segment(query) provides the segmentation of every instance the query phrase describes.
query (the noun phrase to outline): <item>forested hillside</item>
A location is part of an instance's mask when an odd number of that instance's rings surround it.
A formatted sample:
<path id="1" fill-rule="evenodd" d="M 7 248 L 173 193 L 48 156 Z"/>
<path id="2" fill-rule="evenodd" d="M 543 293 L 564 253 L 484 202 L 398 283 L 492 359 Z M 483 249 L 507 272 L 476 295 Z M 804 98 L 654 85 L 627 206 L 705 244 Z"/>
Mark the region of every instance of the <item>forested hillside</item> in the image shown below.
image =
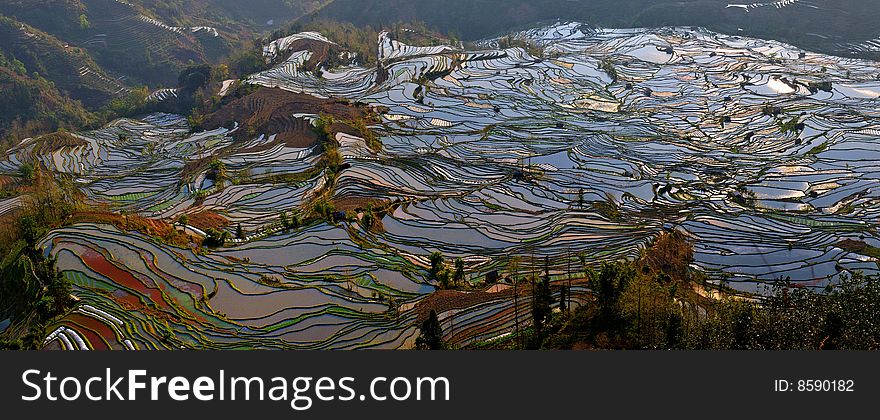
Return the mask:
<path id="1" fill-rule="evenodd" d="M 238 66 L 250 72 L 260 60 L 253 55 L 255 39 L 323 5 L 326 1 L 304 0 L 300 1 L 260 0 L 245 2 L 234 0 L 18 0 L 0 2 L 0 48 L 3 92 L 9 96 L 0 107 L 0 138 L 5 146 L 37 133 L 63 128 L 84 128 L 121 110 L 138 108 L 132 92 L 143 99 L 142 91 L 150 92 L 179 86 L 179 76 L 191 67 L 231 62 L 235 74 Z"/>
<path id="2" fill-rule="evenodd" d="M 0 90 L 3 94 L 3 100 L 0 100 L 0 150 L 5 150 L 18 140 L 39 133 L 51 132 L 61 128 L 69 129 L 90 126 L 94 120 L 93 115 L 84 109 L 80 103 L 71 99 L 62 93 L 49 81 L 37 74 L 28 74 L 22 62 L 8 57 L 0 50 Z"/>

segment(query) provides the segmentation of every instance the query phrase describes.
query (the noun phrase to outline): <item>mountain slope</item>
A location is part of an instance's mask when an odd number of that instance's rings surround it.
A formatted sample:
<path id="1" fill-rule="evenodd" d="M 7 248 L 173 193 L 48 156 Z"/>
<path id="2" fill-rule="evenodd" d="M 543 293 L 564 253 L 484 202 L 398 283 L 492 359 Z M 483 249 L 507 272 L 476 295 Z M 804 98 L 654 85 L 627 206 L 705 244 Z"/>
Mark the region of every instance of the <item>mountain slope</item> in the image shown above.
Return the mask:
<path id="1" fill-rule="evenodd" d="M 514 27 L 528 25 L 544 20 L 577 20 L 600 26 L 617 27 L 702 26 L 715 31 L 748 36 L 775 39 L 822 52 L 844 55 L 853 54 L 857 48 L 849 48 L 849 44 L 859 44 L 880 36 L 880 23 L 876 18 L 880 10 L 880 3 L 872 0 L 851 0 L 771 1 L 760 3 L 733 4 L 728 0 L 536 0 L 336 0 L 319 13 L 320 17 L 350 22 L 360 25 L 385 25 L 400 21 L 422 21 L 445 32 L 455 32 L 467 39 L 477 39 L 505 32 Z M 877 58 L 877 54 L 861 54 Z"/>
<path id="2" fill-rule="evenodd" d="M 72 98 L 82 101 L 87 107 L 96 108 L 124 92 L 125 88 L 122 84 L 107 74 L 91 57 L 84 49 L 69 45 L 46 33 L 12 19 L 0 16 L 0 49 L 7 57 L 13 57 L 21 62 L 30 74 L 37 73 L 42 77 L 52 81 L 58 89 Z"/>
<path id="3" fill-rule="evenodd" d="M 22 139 L 36 134 L 54 131 L 60 128 L 70 129 L 87 126 L 94 122 L 94 117 L 78 102 L 72 100 L 60 92 L 45 78 L 28 75 L 21 62 L 10 59 L 0 52 L 0 92 L 3 92 L 3 99 L 0 103 L 0 149 L 5 150 Z"/>
<path id="4" fill-rule="evenodd" d="M 132 84 L 169 84 L 174 81 L 181 69 L 189 62 L 202 63 L 217 59 L 227 53 L 229 48 L 224 39 L 211 28 L 186 28 L 172 26 L 146 15 L 137 6 L 113 0 L 23 0 L 18 2 L 0 4 L 0 12 L 28 24 L 56 37 L 64 42 L 84 48 L 105 70 L 127 76 Z"/>

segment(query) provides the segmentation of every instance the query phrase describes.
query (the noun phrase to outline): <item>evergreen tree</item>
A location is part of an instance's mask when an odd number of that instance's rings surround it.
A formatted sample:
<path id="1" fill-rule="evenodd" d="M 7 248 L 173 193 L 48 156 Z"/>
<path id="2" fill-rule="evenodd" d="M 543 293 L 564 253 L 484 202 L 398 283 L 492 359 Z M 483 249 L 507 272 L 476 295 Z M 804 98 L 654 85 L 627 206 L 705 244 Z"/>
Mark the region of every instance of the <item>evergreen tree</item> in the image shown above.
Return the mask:
<path id="1" fill-rule="evenodd" d="M 446 348 L 442 338 L 442 329 L 439 320 L 435 311 L 431 310 L 427 319 L 422 324 L 420 328 L 420 335 L 416 341 L 416 349 L 423 350 L 442 350 Z"/>
<path id="2" fill-rule="evenodd" d="M 567 287 L 564 286 L 560 289 L 559 306 L 562 311 L 566 311 L 567 309 L 567 304 L 566 300 L 568 291 Z"/>
<path id="3" fill-rule="evenodd" d="M 290 228 L 290 224 L 286 211 L 282 211 L 280 214 L 280 221 L 283 229 L 286 231 Z"/>
<path id="4" fill-rule="evenodd" d="M 438 252 L 433 252 L 430 257 L 430 262 L 431 266 L 429 270 L 429 278 L 432 280 L 437 281 L 440 285 L 444 289 L 449 287 L 449 273 L 446 267 L 442 253 Z"/>
<path id="5" fill-rule="evenodd" d="M 455 261 L 455 270 L 453 278 L 454 285 L 459 286 L 464 282 L 464 263 L 462 258 L 457 258 Z"/>

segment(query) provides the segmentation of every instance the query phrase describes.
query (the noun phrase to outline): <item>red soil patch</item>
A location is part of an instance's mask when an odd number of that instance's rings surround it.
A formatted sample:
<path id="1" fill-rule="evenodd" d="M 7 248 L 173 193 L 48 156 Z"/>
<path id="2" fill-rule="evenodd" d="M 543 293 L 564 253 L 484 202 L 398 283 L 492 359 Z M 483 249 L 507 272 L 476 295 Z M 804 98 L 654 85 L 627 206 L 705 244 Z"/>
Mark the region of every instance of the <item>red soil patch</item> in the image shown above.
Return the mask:
<path id="1" fill-rule="evenodd" d="M 313 71 L 322 63 L 323 63 L 329 59 L 331 51 L 337 49 L 332 44 L 312 39 L 301 39 L 291 43 L 287 51 L 303 51 L 307 50 L 313 53 L 309 60 L 304 63 L 303 69 L 307 71 Z M 284 59 L 289 56 L 288 54 Z"/>
<path id="2" fill-rule="evenodd" d="M 201 211 L 193 214 L 188 214 L 188 225 L 204 231 L 208 229 L 219 229 L 227 226 L 230 224 L 229 220 L 214 212 L 210 211 Z"/>
<path id="3" fill-rule="evenodd" d="M 255 92 L 229 102 L 217 111 L 205 117 L 204 127 L 209 130 L 229 125 L 233 120 L 242 126 L 233 134 L 237 140 L 244 140 L 260 134 L 270 135 L 277 134 L 276 142 L 282 142 L 291 147 L 306 147 L 311 145 L 318 139 L 309 123 L 302 119 L 292 117 L 294 113 L 324 114 L 331 115 L 338 121 L 353 121 L 359 119 L 364 119 L 371 122 L 376 120 L 372 110 L 366 106 L 355 106 L 343 101 L 317 98 L 309 95 L 294 93 L 275 88 L 259 88 Z M 336 132 L 357 133 L 355 129 L 344 124 L 338 123 L 331 128 Z"/>
<path id="4" fill-rule="evenodd" d="M 5 189 L 10 188 L 15 185 L 15 180 L 13 177 L 4 175 L 0 175 L 0 189 Z"/>
<path id="5" fill-rule="evenodd" d="M 161 308 L 170 312 L 174 311 L 165 300 L 159 288 L 147 286 L 144 282 L 136 278 L 129 272 L 118 267 L 108 260 L 100 253 L 91 250 L 81 254 L 81 259 L 85 265 L 97 273 L 130 290 L 136 291 L 150 301 L 154 302 Z"/>
<path id="6" fill-rule="evenodd" d="M 345 197 L 341 198 L 333 198 L 332 203 L 337 211 L 350 211 L 365 209 L 370 205 L 377 211 L 385 207 L 389 202 L 389 200 L 360 197 Z"/>
<path id="7" fill-rule="evenodd" d="M 109 350 L 113 348 L 113 343 L 118 342 L 116 334 L 112 328 L 101 321 L 91 317 L 76 313 L 67 316 L 64 320 L 70 324 L 68 326 L 80 333 L 83 337 L 91 346 L 95 350 Z"/>
<path id="8" fill-rule="evenodd" d="M 145 218 L 137 215 L 122 215 L 105 211 L 94 211 L 92 212 L 79 212 L 71 216 L 67 223 L 71 224 L 85 222 L 102 223 L 111 224 L 120 230 L 129 231 L 135 231 L 153 237 L 157 237 L 167 244 L 179 247 L 186 247 L 193 243 L 199 246 L 199 241 L 195 238 L 177 231 L 174 226 L 167 222 L 162 220 L 152 219 Z"/>

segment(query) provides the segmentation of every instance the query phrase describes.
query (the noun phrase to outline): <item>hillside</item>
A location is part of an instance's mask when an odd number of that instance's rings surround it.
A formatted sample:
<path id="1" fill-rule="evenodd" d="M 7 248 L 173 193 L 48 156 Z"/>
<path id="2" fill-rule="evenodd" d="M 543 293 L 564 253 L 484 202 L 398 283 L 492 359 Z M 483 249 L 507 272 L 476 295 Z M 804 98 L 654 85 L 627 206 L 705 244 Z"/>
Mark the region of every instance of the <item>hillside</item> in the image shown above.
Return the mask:
<path id="1" fill-rule="evenodd" d="M 9 59 L 0 51 L 0 92 L 3 92 L 3 99 L 0 103 L 0 149 L 5 150 L 19 140 L 36 134 L 54 131 L 61 128 L 71 129 L 90 125 L 95 118 L 78 102 L 71 100 L 63 94 L 48 81 L 42 77 L 28 75 L 20 62 Z"/>
<path id="2" fill-rule="evenodd" d="M 97 108 L 113 98 L 125 92 L 125 88 L 121 83 L 110 76 L 98 65 L 84 49 L 67 44 L 46 33 L 12 19 L 0 16 L 0 49 L 7 57 L 13 57 L 21 62 L 30 74 L 37 73 L 42 77 L 52 81 L 60 91 L 74 99 L 82 101 L 88 107 Z"/>
<path id="3" fill-rule="evenodd" d="M 182 26 L 193 26 L 209 24 L 230 29 L 240 29 L 244 28 L 255 29 L 270 28 L 281 24 L 287 21 L 310 13 L 332 0 L 297 0 L 293 1 L 271 0 L 254 0 L 245 2 L 237 0 L 133 0 L 129 2 L 139 6 L 144 10 L 158 18 Z"/>
<path id="4" fill-rule="evenodd" d="M 4 3 L 0 8 L 0 13 L 10 16 L 50 34 L 63 41 L 85 49 L 104 70 L 127 77 L 129 83 L 154 85 L 167 84 L 175 80 L 180 70 L 189 62 L 202 63 L 218 58 L 228 52 L 228 46 L 221 37 L 208 28 L 182 28 L 169 25 L 145 15 L 135 6 L 113 0 L 82 0 L 60 1 L 25 0 L 20 2 Z M 53 13 L 45 13 L 50 7 Z"/>
<path id="5" fill-rule="evenodd" d="M 82 128 L 86 120 L 95 120 L 88 112 L 105 110 L 113 100 L 124 100 L 129 92 L 146 86 L 150 92 L 178 86 L 180 72 L 192 65 L 224 63 L 229 56 L 253 49 L 253 39 L 289 20 L 314 10 L 326 2 L 308 0 L 298 1 L 256 0 L 248 3 L 231 0 L 138 0 L 128 1 L 106 0 L 18 0 L 0 2 L 0 53 L 4 56 L 3 83 L 14 95 L 14 101 L 6 101 L 0 120 L 0 137 L 5 145 L 39 131 L 53 130 L 61 127 Z M 245 60 L 261 62 L 244 53 Z M 114 114 L 103 113 L 105 118 Z"/>
<path id="6" fill-rule="evenodd" d="M 856 55 L 872 58 L 880 57 L 875 42 L 880 33 L 880 23 L 876 18 L 880 9 L 880 3 L 870 0 L 821 0 L 731 4 L 736 2 L 725 0 L 635 0 L 623 2 L 615 0 L 419 0 L 336 0 L 319 13 L 320 17 L 350 22 L 360 25 L 385 25 L 401 21 L 422 21 L 444 32 L 454 32 L 466 39 L 473 40 L 505 32 L 514 27 L 527 26 L 539 21 L 560 19 L 577 20 L 598 26 L 613 27 L 701 26 L 718 32 L 779 40 L 820 52 L 842 55 Z"/>
<path id="7" fill-rule="evenodd" d="M 725 333 L 737 322 L 739 306 L 715 305 L 727 296 L 758 299 L 780 280 L 805 294 L 841 290 L 848 280 L 879 276 L 876 190 L 878 63 L 809 52 L 783 43 L 691 28 L 614 29 L 570 22 L 544 25 L 470 45 L 406 44 L 394 32 L 411 36 L 411 27 L 379 32 L 374 64 L 359 61 L 357 51 L 366 32 L 337 38 L 329 32 L 298 32 L 263 45 L 270 67 L 245 76 L 189 118 L 167 113 L 133 113 L 97 129 L 43 136 L 19 143 L 0 159 L 0 174 L 7 184 L 55 177 L 83 203 L 45 216 L 45 230 L 21 229 L 12 232 L 57 261 L 55 266 L 79 301 L 34 333 L 50 349 L 314 349 L 409 348 L 418 341 L 419 327 L 434 309 L 445 342 L 455 347 L 656 348 L 867 348 L 874 344 L 838 333 L 780 340 L 742 340 Z M 194 92 L 226 79 L 197 66 L 180 80 Z M 755 337 L 772 337 L 755 311 Z M 572 309 L 571 318 L 545 324 L 548 315 Z M 855 313 L 851 320 L 876 318 L 872 309 Z M 842 320 L 841 332 L 861 325 Z M 806 318 L 802 330 L 823 324 Z M 857 337 L 879 337 L 875 327 Z M 717 332 L 700 341 L 704 327 Z"/>

